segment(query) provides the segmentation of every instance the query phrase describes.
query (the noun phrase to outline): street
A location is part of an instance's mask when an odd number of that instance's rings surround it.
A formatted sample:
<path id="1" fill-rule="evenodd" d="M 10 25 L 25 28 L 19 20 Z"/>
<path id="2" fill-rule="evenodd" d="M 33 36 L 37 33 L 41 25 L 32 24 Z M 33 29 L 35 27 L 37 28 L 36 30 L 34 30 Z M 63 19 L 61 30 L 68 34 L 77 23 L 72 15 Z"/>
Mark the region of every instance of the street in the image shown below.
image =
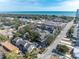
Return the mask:
<path id="1" fill-rule="evenodd" d="M 54 42 L 46 49 L 39 59 L 49 59 L 48 55 L 51 55 L 52 51 L 52 50 L 56 49 L 57 46 L 62 39 L 63 38 L 67 35 L 66 34 L 71 27 L 72 27 L 74 20 L 72 20 L 72 21 L 68 23 L 65 27 L 56 38 Z"/>

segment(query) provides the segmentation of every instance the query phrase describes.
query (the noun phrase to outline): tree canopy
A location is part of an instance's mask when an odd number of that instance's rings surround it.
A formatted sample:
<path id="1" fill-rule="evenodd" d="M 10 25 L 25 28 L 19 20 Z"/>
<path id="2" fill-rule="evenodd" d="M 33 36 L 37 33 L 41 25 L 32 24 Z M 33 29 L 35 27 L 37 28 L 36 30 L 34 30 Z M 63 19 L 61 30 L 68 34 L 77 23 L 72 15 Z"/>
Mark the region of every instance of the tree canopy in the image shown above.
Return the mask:
<path id="1" fill-rule="evenodd" d="M 5 59 L 23 59 L 23 57 L 22 56 L 12 52 L 5 54 Z"/>
<path id="2" fill-rule="evenodd" d="M 29 41 L 36 41 L 37 37 L 38 39 L 40 35 L 39 33 L 34 31 L 27 25 L 27 26 L 24 27 L 24 28 L 19 31 L 22 35 L 23 34 L 27 32 L 28 32 L 29 36 L 28 34 Z"/>
<path id="3" fill-rule="evenodd" d="M 2 35 L 0 35 L 0 41 L 4 41 L 8 39 L 6 36 Z"/>
<path id="4" fill-rule="evenodd" d="M 68 38 L 72 38 L 74 36 L 72 35 L 74 28 L 73 30 L 73 25 L 70 30 L 69 28 L 69 30 L 66 35 L 67 35 Z"/>
<path id="5" fill-rule="evenodd" d="M 25 55 L 26 59 L 36 59 L 37 57 L 37 53 L 35 48 L 31 53 L 26 53 Z"/>
<path id="6" fill-rule="evenodd" d="M 69 48 L 67 46 L 63 45 L 58 45 L 57 49 L 59 50 L 57 51 L 64 53 L 64 54 L 68 52 L 69 50 Z"/>
<path id="7" fill-rule="evenodd" d="M 21 35 L 21 33 L 17 32 L 15 33 L 15 37 L 20 37 Z"/>

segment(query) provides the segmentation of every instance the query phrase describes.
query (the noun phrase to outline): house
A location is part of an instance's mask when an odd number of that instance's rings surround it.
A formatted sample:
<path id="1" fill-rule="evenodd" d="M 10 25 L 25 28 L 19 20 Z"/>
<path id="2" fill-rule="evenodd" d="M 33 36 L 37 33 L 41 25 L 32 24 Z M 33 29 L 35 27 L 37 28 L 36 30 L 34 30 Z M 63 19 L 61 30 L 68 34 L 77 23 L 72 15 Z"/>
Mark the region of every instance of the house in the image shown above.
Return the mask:
<path id="1" fill-rule="evenodd" d="M 28 32 L 27 32 L 23 35 L 23 39 L 30 39 L 28 38 L 29 34 Z"/>
<path id="2" fill-rule="evenodd" d="M 41 37 L 37 38 L 37 43 L 38 47 L 37 45 L 38 48 L 43 48 L 47 47 L 47 40 L 49 36 L 50 34 L 51 36 L 50 32 L 49 32 L 46 30 L 44 30 L 37 28 L 38 29 L 34 30 L 40 34 L 40 36 Z"/>
<path id="3" fill-rule="evenodd" d="M 73 55 L 74 59 L 79 59 L 79 47 L 74 47 L 73 51 Z"/>
<path id="4" fill-rule="evenodd" d="M 45 30 L 51 33 L 53 33 L 54 28 L 55 29 L 53 25 L 41 24 L 36 26 L 38 27 L 36 28 L 42 29 L 40 30 Z"/>
<path id="5" fill-rule="evenodd" d="M 12 43 L 15 45 L 24 53 L 27 51 L 30 52 L 32 52 L 33 49 L 36 48 L 34 44 L 33 44 L 27 40 L 25 40 L 19 37 L 18 37 L 14 39 L 13 38 Z"/>
<path id="6" fill-rule="evenodd" d="M 18 53 L 20 53 L 20 51 L 17 47 L 10 43 L 11 42 L 5 41 L 7 42 L 1 42 L 0 44 L 7 50 L 11 52 Z"/>

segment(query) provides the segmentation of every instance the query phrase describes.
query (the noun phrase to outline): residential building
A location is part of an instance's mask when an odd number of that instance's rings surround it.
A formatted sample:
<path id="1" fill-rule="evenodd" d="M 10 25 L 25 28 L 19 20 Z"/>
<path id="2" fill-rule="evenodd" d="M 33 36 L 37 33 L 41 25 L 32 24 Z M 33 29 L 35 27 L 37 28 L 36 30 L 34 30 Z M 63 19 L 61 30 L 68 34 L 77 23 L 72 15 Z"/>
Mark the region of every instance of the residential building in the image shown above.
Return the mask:
<path id="1" fill-rule="evenodd" d="M 73 51 L 73 55 L 74 59 L 79 59 L 79 47 L 74 47 Z"/>
<path id="2" fill-rule="evenodd" d="M 27 40 L 25 40 L 19 37 L 18 37 L 14 39 L 13 38 L 12 43 L 15 45 L 24 53 L 27 51 L 30 52 L 32 52 L 33 49 L 36 48 L 34 44 L 33 44 Z"/>
<path id="3" fill-rule="evenodd" d="M 11 42 L 5 41 L 7 42 L 1 42 L 0 44 L 7 50 L 11 52 L 18 53 L 20 53 L 20 51 L 17 47 L 10 43 Z"/>
<path id="4" fill-rule="evenodd" d="M 37 38 L 37 42 L 38 46 L 36 47 L 40 48 L 44 48 L 48 46 L 46 46 L 47 42 L 47 39 L 50 34 L 50 32 L 45 30 L 40 30 L 42 29 L 37 28 L 36 32 L 37 32 L 41 35 L 39 36 L 41 37 Z"/>
<path id="5" fill-rule="evenodd" d="M 73 55 L 73 56 L 75 59 L 79 59 L 79 23 L 77 23 L 74 29 L 74 34 L 73 35 L 75 40 L 76 40 L 74 44 Z"/>
<path id="6" fill-rule="evenodd" d="M 78 9 L 76 14 L 75 23 L 76 24 L 74 28 L 74 31 L 73 36 L 75 40 L 73 51 L 73 55 L 74 59 L 79 59 L 79 9 Z"/>

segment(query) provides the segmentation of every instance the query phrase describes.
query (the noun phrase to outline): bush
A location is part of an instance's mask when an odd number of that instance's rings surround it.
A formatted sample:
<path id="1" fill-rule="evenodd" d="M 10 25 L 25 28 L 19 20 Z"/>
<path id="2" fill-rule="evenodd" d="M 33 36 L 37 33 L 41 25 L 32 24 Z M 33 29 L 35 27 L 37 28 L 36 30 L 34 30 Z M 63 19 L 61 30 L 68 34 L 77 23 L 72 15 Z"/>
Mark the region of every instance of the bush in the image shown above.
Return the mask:
<path id="1" fill-rule="evenodd" d="M 6 36 L 2 35 L 0 35 L 0 41 L 4 41 L 8 39 Z"/>

